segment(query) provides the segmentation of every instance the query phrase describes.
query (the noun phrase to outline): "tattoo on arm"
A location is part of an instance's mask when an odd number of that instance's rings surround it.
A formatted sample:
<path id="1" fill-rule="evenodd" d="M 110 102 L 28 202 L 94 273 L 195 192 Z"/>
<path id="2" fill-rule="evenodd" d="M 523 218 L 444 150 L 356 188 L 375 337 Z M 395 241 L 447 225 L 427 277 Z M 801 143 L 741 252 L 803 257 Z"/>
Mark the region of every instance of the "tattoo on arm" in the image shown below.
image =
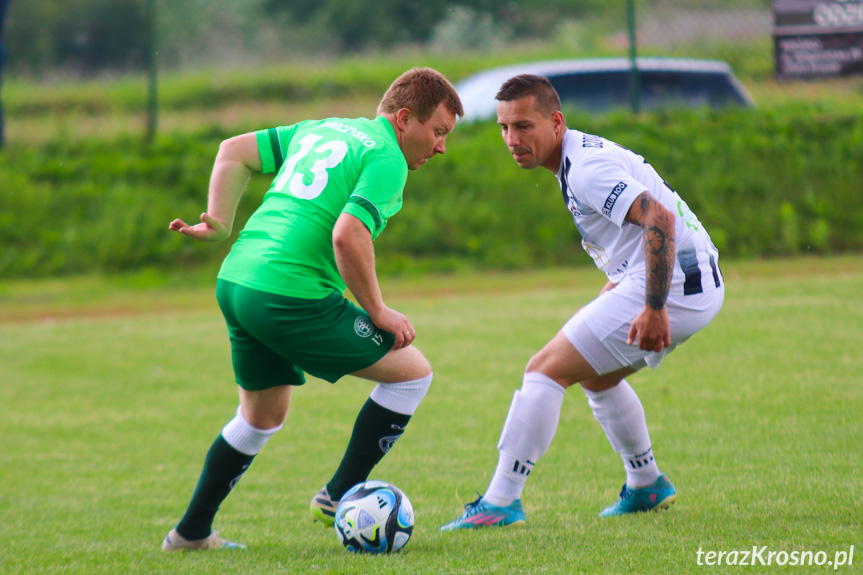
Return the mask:
<path id="1" fill-rule="evenodd" d="M 663 309 L 669 293 L 674 263 L 675 251 L 674 220 L 650 194 L 646 192 L 640 196 L 640 206 L 643 217 L 642 222 L 644 250 L 647 270 L 646 305 L 657 310 Z"/>

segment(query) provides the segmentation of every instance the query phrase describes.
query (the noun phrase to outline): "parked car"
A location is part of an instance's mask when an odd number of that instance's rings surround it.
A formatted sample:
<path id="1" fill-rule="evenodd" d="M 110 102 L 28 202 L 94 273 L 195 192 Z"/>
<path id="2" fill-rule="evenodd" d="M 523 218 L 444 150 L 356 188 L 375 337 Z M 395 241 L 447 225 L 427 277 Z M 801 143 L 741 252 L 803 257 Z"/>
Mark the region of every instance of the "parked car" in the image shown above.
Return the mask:
<path id="1" fill-rule="evenodd" d="M 631 60 L 624 58 L 560 60 L 524 63 L 485 70 L 467 78 L 455 85 L 464 105 L 466 121 L 496 118 L 496 94 L 502 83 L 511 77 L 523 73 L 530 73 L 547 77 L 560 95 L 563 106 L 591 111 L 603 111 L 615 108 L 629 108 L 631 102 L 630 91 Z M 660 58 L 637 58 L 636 62 L 639 72 L 640 106 L 643 111 L 666 107 L 696 107 L 754 106 L 753 100 L 737 79 L 727 63 L 715 60 Z"/>

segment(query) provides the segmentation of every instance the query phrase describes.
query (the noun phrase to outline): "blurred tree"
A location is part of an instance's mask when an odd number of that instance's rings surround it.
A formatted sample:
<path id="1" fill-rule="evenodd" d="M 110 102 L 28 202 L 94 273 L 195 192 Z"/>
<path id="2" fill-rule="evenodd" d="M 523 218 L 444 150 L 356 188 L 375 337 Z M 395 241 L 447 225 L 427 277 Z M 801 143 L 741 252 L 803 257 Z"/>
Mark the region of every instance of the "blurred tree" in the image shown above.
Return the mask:
<path id="1" fill-rule="evenodd" d="M 561 19 L 577 19 L 586 15 L 618 18 L 625 25 L 624 2 L 609 2 L 605 0 L 517 0 L 504 1 L 496 0 L 459 0 L 449 3 L 470 8 L 479 13 L 491 14 L 497 24 L 512 31 L 518 37 L 545 37 L 555 29 Z"/>
<path id="2" fill-rule="evenodd" d="M 447 9 L 446 17 L 436 25 L 429 44 L 432 49 L 440 53 L 453 53 L 473 51 L 488 52 L 504 46 L 512 37 L 511 31 L 504 25 L 497 24 L 491 14 L 478 11 L 462 5 L 456 5 Z"/>
<path id="3" fill-rule="evenodd" d="M 592 29 L 598 20 L 625 30 L 626 20 L 625 3 L 621 0 L 451 0 L 247 0 L 184 0 L 180 3 L 163 0 L 159 4 L 160 62 L 169 65 L 235 65 L 322 54 L 334 55 L 406 44 L 428 44 L 454 32 L 464 22 L 478 22 L 479 28 L 467 28 L 459 42 L 469 48 L 490 46 L 515 39 L 548 38 L 580 24 Z M 146 63 L 145 0 L 28 0 L 11 5 L 5 40 L 8 49 L 7 72 L 40 74 L 57 71 L 87 74 L 107 69 L 143 69 Z M 755 3 L 763 5 L 771 0 L 673 0 L 676 7 Z M 660 0 L 635 0 L 639 10 L 651 7 Z"/>
<path id="4" fill-rule="evenodd" d="M 0 0 L 0 94 L 2 94 L 2 75 L 5 57 L 4 48 L 4 39 L 3 32 L 8 5 L 11 0 Z M 4 115 L 2 103 L 2 98 L 0 98 L 0 147 L 2 147 L 5 141 L 5 134 Z"/>
<path id="5" fill-rule="evenodd" d="M 299 25 L 315 24 L 331 30 L 340 41 L 342 51 L 352 51 L 368 47 L 380 48 L 407 42 L 423 42 L 429 38 L 435 24 L 443 18 L 446 8 L 455 2 L 445 0 L 435 3 L 419 0 L 298 0 L 287 3 L 281 0 L 264 0 L 264 11 L 271 14 L 287 15 L 292 22 Z"/>
<path id="6" fill-rule="evenodd" d="M 15 3 L 9 14 L 9 28 L 6 41 L 9 52 L 8 63 L 11 69 L 39 74 L 45 71 L 59 69 L 64 72 L 91 73 L 106 69 L 120 69 L 139 68 L 143 67 L 146 38 L 143 6 L 140 0 L 77 0 L 73 4 L 63 0 L 28 0 Z"/>
<path id="7" fill-rule="evenodd" d="M 105 69 L 141 69 L 146 65 L 145 50 L 147 44 L 146 25 L 144 10 L 140 2 L 108 0 L 80 0 L 66 10 L 61 20 L 57 22 L 54 32 L 56 40 L 55 57 L 64 66 L 74 68 L 85 74 Z"/>

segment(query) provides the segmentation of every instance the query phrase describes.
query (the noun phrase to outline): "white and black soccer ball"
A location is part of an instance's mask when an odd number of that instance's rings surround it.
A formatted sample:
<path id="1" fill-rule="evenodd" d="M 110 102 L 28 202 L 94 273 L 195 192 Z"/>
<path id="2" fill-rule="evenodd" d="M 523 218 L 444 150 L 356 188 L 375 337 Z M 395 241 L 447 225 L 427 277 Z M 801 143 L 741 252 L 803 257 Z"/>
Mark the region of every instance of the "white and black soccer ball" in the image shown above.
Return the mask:
<path id="1" fill-rule="evenodd" d="M 412 534 L 414 523 L 414 514 L 412 504 L 406 495 L 397 486 L 383 481 L 371 480 L 353 486 L 342 498 L 335 512 L 335 532 L 340 542 L 350 551 L 360 553 L 384 553 L 397 552 L 405 546 Z"/>

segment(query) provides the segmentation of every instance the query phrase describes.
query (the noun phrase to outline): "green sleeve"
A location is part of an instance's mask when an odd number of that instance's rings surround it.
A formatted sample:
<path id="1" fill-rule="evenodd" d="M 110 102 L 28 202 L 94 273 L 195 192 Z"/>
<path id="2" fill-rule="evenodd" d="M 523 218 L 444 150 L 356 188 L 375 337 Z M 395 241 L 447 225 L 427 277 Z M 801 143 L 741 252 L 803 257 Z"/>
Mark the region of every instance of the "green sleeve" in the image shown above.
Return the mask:
<path id="1" fill-rule="evenodd" d="M 377 208 L 368 201 L 353 195 L 342 211 L 342 213 L 347 213 L 359 218 L 370 231 L 373 239 L 382 231 L 384 223 Z"/>
<path id="2" fill-rule="evenodd" d="M 291 126 L 274 128 L 262 130 L 255 132 L 260 156 L 262 163 L 262 173 L 278 173 L 285 160 L 285 154 L 292 137 L 296 130 L 296 125 Z"/>
<path id="3" fill-rule="evenodd" d="M 401 209 L 404 186 L 407 178 L 407 165 L 402 154 L 399 151 L 397 155 L 382 156 L 374 159 L 365 166 L 349 199 L 342 211 L 353 215 L 362 221 L 370 231 L 374 240 L 385 227 L 389 218 Z"/>

